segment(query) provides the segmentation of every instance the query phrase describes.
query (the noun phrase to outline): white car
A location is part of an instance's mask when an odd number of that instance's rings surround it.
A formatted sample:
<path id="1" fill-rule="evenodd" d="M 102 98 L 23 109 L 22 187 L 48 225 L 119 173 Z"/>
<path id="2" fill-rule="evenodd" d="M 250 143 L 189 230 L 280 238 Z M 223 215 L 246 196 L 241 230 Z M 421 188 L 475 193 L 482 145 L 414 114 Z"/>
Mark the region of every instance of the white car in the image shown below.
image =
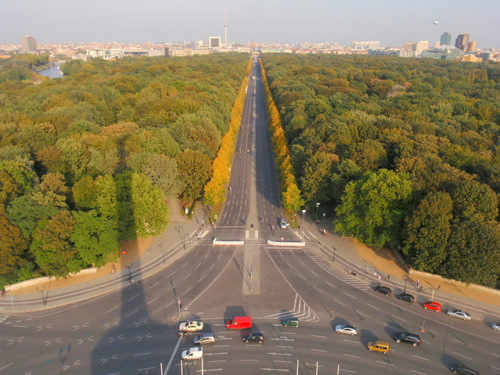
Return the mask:
<path id="1" fill-rule="evenodd" d="M 189 321 L 187 322 L 181 322 L 179 325 L 179 332 L 195 332 L 202 331 L 204 326 L 203 322 L 199 321 Z"/>
<path id="2" fill-rule="evenodd" d="M 203 333 L 203 334 L 196 336 L 193 340 L 194 344 L 201 344 L 199 345 L 206 344 L 215 343 L 216 339 L 214 334 L 212 333 Z"/>
<path id="3" fill-rule="evenodd" d="M 201 359 L 203 356 L 203 351 L 201 347 L 192 347 L 182 352 L 181 356 L 183 360 L 190 360 Z"/>
<path id="4" fill-rule="evenodd" d="M 337 325 L 335 328 L 335 332 L 338 333 L 347 334 L 352 336 L 357 335 L 358 332 L 356 327 L 351 325 Z"/>
<path id="5" fill-rule="evenodd" d="M 464 311 L 456 309 L 450 309 L 447 311 L 447 315 L 465 320 L 471 320 L 471 315 L 468 313 Z"/>
<path id="6" fill-rule="evenodd" d="M 491 326 L 490 326 L 493 330 L 498 331 L 500 331 L 500 322 L 495 323 L 491 324 Z"/>

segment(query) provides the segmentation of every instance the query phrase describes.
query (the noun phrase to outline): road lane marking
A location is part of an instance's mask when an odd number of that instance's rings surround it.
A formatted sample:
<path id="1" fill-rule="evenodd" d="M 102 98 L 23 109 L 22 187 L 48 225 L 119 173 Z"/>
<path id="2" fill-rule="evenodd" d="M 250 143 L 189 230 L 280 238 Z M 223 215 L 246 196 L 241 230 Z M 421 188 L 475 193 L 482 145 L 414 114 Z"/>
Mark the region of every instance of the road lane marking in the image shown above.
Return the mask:
<path id="1" fill-rule="evenodd" d="M 327 352 L 327 350 L 318 349 L 312 348 L 311 349 L 312 351 L 325 352 Z"/>
<path id="2" fill-rule="evenodd" d="M 345 292 L 343 292 L 344 294 L 354 299 L 355 299 L 357 298 Z"/>
<path id="3" fill-rule="evenodd" d="M 288 356 L 292 356 L 292 354 L 290 353 L 276 353 L 272 352 L 274 353 L 268 353 L 268 355 L 274 355 L 278 356 L 279 355 Z M 261 346 L 257 346 L 255 347 L 259 347 Z"/>
<path id="4" fill-rule="evenodd" d="M 131 297 L 127 300 L 130 301 L 134 299 L 139 296 L 140 296 L 140 293 L 138 293 L 132 297 Z M 85 325 L 84 326 L 85 328 Z"/>
<path id="5" fill-rule="evenodd" d="M 419 356 L 413 354 L 412 356 L 416 358 L 422 359 L 423 360 L 430 361 L 430 359 Z"/>
<path id="6" fill-rule="evenodd" d="M 455 352 L 451 351 L 449 352 L 452 353 L 456 355 L 460 356 L 469 360 L 471 360 L 471 358 Z"/>
<path id="7" fill-rule="evenodd" d="M 312 337 L 325 338 L 326 340 L 327 336 L 315 335 L 311 335 Z"/>
<path id="8" fill-rule="evenodd" d="M 319 277 L 318 274 L 317 274 L 313 271 L 311 271 L 313 270 L 309 271 L 317 277 Z"/>
<path id="9" fill-rule="evenodd" d="M 242 359 L 239 361 L 246 362 L 256 362 L 260 360 L 256 359 Z"/>
<path id="10" fill-rule="evenodd" d="M 424 373 L 414 370 L 411 370 L 411 372 L 421 375 L 426 375 L 428 374 Z"/>
<path id="11" fill-rule="evenodd" d="M 261 368 L 261 370 L 265 371 L 269 371 L 288 372 L 291 370 L 287 369 L 283 369 L 267 368 Z"/>
<path id="12" fill-rule="evenodd" d="M 339 304 L 343 306 L 347 306 L 345 304 L 335 299 L 332 300 Z"/>
<path id="13" fill-rule="evenodd" d="M 152 370 L 156 368 L 154 367 L 150 367 L 146 368 L 141 368 L 136 371 L 143 371 Z"/>
<path id="14" fill-rule="evenodd" d="M 324 292 L 320 289 L 315 286 L 314 285 L 314 289 L 315 289 L 321 293 L 324 294 Z"/>
<path id="15" fill-rule="evenodd" d="M 394 366 L 394 364 L 387 362 L 383 362 L 378 360 L 375 362 L 385 365 Z"/>
<path id="16" fill-rule="evenodd" d="M 330 287 L 335 288 L 337 287 L 328 282 L 325 283 L 328 284 Z"/>
<path id="17" fill-rule="evenodd" d="M 204 354 L 208 356 L 215 355 L 226 355 L 229 353 L 227 352 L 219 352 L 215 353 L 206 353 Z"/>
<path id="18" fill-rule="evenodd" d="M 224 359 L 221 359 L 217 360 L 208 360 L 207 362 L 213 363 L 220 362 L 226 362 L 226 360 Z"/>
<path id="19" fill-rule="evenodd" d="M 6 366 L 0 368 L 0 371 L 12 365 L 14 362 L 9 363 L 8 365 L 4 365 Z"/>
<path id="20" fill-rule="evenodd" d="M 374 309 L 377 310 L 381 311 L 380 310 L 380 308 L 378 308 L 370 304 L 367 304 L 367 306 L 369 306 Z"/>
<path id="21" fill-rule="evenodd" d="M 361 358 L 359 356 L 347 354 L 342 354 L 345 356 L 356 358 L 359 358 L 357 359 Z"/>
<path id="22" fill-rule="evenodd" d="M 190 273 L 189 273 L 181 280 L 183 281 L 190 276 Z"/>
<path id="23" fill-rule="evenodd" d="M 359 341 L 351 340 L 347 339 L 343 339 L 343 341 L 353 343 L 359 343 Z"/>
<path id="24" fill-rule="evenodd" d="M 125 316 L 127 317 L 127 318 L 139 311 L 137 308 L 136 310 L 132 312 Z"/>

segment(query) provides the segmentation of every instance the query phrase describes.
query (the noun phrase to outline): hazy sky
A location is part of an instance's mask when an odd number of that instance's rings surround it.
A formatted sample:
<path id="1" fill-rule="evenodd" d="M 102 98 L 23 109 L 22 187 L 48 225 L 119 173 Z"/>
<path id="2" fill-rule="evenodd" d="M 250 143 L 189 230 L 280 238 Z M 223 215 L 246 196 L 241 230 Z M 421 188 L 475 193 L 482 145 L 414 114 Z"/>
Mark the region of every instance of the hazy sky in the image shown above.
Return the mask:
<path id="1" fill-rule="evenodd" d="M 227 9 L 229 42 L 245 42 L 252 41 L 265 43 L 324 42 L 334 41 L 344 45 L 356 40 L 379 40 L 383 46 L 400 46 L 406 41 L 438 41 L 442 33 L 447 31 L 452 34 L 452 42 L 459 33 L 469 33 L 471 40 L 476 40 L 478 48 L 500 47 L 500 0 L 284 0 L 162 0 L 0 0 L 0 43 L 19 43 L 24 35 L 29 34 L 36 38 L 39 43 L 78 42 L 176 42 L 201 40 L 209 36 L 219 36 L 224 39 L 224 10 Z M 439 23 L 434 25 L 436 19 Z"/>

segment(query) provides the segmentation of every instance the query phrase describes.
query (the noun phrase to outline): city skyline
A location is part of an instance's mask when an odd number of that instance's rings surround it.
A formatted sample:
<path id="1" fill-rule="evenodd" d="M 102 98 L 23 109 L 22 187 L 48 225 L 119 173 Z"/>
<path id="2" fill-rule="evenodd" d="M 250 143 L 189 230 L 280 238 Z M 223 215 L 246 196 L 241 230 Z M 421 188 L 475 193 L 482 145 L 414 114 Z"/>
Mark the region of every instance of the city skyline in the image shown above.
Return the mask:
<path id="1" fill-rule="evenodd" d="M 154 0 L 145 0 L 141 3 L 129 0 L 113 0 L 102 2 L 91 0 L 84 2 L 53 0 L 42 2 L 31 0 L 11 1 L 3 1 L 0 17 L 1 43 L 20 43 L 21 38 L 28 34 L 34 36 L 39 43 L 96 42 L 140 43 L 149 42 L 175 42 L 202 40 L 211 36 L 219 36 L 224 41 L 225 10 L 227 9 L 228 43 L 241 42 L 273 43 L 334 42 L 346 45 L 356 40 L 379 40 L 383 46 L 396 46 L 408 41 L 420 41 L 427 40 L 432 44 L 437 41 L 444 32 L 450 32 L 453 40 L 460 34 L 469 33 L 471 40 L 477 41 L 477 48 L 500 47 L 500 34 L 491 31 L 496 22 L 496 15 L 500 13 L 500 2 L 495 0 L 482 0 L 472 3 L 465 0 L 443 0 L 439 2 L 429 0 L 413 1 L 387 0 L 383 2 L 360 0 L 355 2 L 316 0 L 308 3 L 297 0 L 276 0 L 269 2 L 258 0 L 252 2 L 220 0 L 209 2 L 190 0 L 176 4 Z"/>

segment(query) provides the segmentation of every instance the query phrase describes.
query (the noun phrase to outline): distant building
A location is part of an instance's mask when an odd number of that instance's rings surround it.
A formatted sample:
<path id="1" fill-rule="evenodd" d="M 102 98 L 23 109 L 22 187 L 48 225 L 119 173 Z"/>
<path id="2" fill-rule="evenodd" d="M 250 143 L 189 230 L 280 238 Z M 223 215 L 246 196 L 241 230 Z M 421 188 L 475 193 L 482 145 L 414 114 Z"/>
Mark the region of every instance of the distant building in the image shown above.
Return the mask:
<path id="1" fill-rule="evenodd" d="M 451 45 L 451 34 L 448 32 L 446 32 L 442 34 L 440 40 L 440 45 Z"/>
<path id="2" fill-rule="evenodd" d="M 371 50 L 380 49 L 380 41 L 353 41 L 351 45 L 353 49 L 366 49 Z"/>
<path id="3" fill-rule="evenodd" d="M 36 39 L 30 36 L 31 35 L 27 35 L 22 38 L 22 50 L 32 52 L 37 50 L 37 44 Z"/>
<path id="4" fill-rule="evenodd" d="M 416 57 L 420 57 L 422 54 L 422 52 L 429 49 L 429 42 L 427 41 L 419 41 L 414 44 L 414 56 Z"/>
<path id="5" fill-rule="evenodd" d="M 421 57 L 424 58 L 440 59 L 447 60 L 456 60 L 460 58 L 464 55 L 463 51 L 462 51 L 457 48 L 450 45 L 442 45 L 441 47 L 426 50 L 422 52 Z"/>
<path id="6" fill-rule="evenodd" d="M 468 45 L 468 51 L 475 51 L 476 47 L 476 42 L 474 41 L 470 41 Z"/>
<path id="7" fill-rule="evenodd" d="M 209 37 L 209 47 L 212 48 L 218 48 L 222 47 L 221 40 L 221 38 L 219 37 Z"/>
<path id="8" fill-rule="evenodd" d="M 467 52 L 469 47 L 469 34 L 465 33 L 464 34 L 460 34 L 456 39 L 455 43 L 455 47 L 465 52 Z"/>

